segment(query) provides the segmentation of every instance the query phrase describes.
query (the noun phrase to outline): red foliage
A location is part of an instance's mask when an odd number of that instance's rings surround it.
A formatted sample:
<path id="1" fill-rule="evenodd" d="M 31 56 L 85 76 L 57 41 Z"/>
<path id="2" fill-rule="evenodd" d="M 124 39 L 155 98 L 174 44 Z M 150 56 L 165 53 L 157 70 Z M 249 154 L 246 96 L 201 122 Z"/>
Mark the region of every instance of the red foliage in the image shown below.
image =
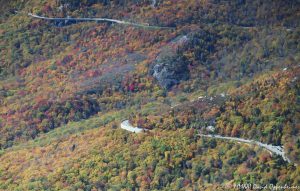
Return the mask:
<path id="1" fill-rule="evenodd" d="M 135 90 L 135 84 L 131 84 L 128 86 L 128 90 L 132 92 Z"/>

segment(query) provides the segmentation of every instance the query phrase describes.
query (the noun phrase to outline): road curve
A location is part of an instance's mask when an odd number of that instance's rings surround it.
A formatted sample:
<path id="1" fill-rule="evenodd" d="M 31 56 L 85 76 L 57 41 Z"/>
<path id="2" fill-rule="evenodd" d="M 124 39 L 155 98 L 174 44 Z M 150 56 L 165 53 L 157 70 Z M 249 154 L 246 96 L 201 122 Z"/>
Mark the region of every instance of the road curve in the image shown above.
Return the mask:
<path id="1" fill-rule="evenodd" d="M 142 24 L 130 22 L 113 19 L 105 18 L 73 18 L 69 17 L 65 18 L 58 18 L 46 17 L 30 13 L 28 13 L 28 16 L 38 19 L 40 19 L 52 21 L 100 21 L 109 22 L 126 25 L 130 25 L 132 26 L 145 28 L 160 29 L 174 29 L 171 27 L 167 27 L 155 26 L 151 26 L 148 24 Z"/>
<path id="2" fill-rule="evenodd" d="M 282 157 L 284 161 L 287 161 L 288 163 L 292 163 L 290 159 L 287 157 L 285 152 L 282 146 L 276 146 L 259 142 L 259 141 L 243 139 L 244 138 L 230 137 L 222 136 L 218 135 L 214 135 L 208 134 L 209 135 L 202 134 L 198 134 L 199 136 L 204 137 L 214 138 L 221 139 L 230 140 L 244 143 L 251 144 L 255 144 L 262 148 L 266 149 L 267 150 L 272 154 L 273 153 Z M 144 129 L 132 126 L 129 121 L 130 120 L 124 120 L 120 125 L 122 129 L 126 130 L 131 132 L 138 133 L 144 132 Z"/>
<path id="3" fill-rule="evenodd" d="M 217 135 L 209 135 L 211 134 L 206 135 L 202 134 L 198 134 L 199 136 L 206 137 L 221 139 L 237 141 L 237 142 L 241 142 L 250 144 L 254 144 L 258 145 L 258 146 L 266 149 L 272 153 L 279 155 L 283 158 L 283 160 L 287 161 L 288 163 L 292 163 L 290 159 L 287 157 L 282 146 L 275 146 L 263 143 L 253 140 L 249 140 L 241 138 L 233 137 L 228 137 Z"/>
<path id="4" fill-rule="evenodd" d="M 129 121 L 130 120 L 126 120 L 120 123 L 122 124 L 120 125 L 122 129 L 132 132 L 136 133 L 140 133 L 144 131 L 142 128 L 135 127 L 130 124 Z"/>

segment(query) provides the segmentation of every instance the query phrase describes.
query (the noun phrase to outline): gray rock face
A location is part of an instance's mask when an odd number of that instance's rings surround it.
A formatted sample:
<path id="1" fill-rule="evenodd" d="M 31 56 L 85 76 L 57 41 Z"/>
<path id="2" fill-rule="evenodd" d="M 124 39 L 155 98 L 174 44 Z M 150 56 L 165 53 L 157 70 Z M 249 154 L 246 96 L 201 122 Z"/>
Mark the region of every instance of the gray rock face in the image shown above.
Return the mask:
<path id="1" fill-rule="evenodd" d="M 182 49 L 188 45 L 190 40 L 188 36 L 184 35 L 185 36 L 179 36 L 174 39 L 166 46 L 162 48 L 159 54 L 156 59 L 152 64 L 150 68 L 150 73 L 157 81 L 160 86 L 168 90 L 173 86 L 178 84 L 182 81 L 189 79 L 190 73 L 188 66 L 191 62 L 179 50 Z"/>
<path id="2" fill-rule="evenodd" d="M 183 55 L 179 55 L 175 54 L 176 55 L 164 56 L 160 55 L 156 60 L 156 63 L 154 64 L 151 72 L 153 77 L 154 77 L 163 88 L 169 89 L 173 86 L 177 84 L 181 81 L 189 79 L 189 72 L 188 65 L 189 63 L 187 59 Z"/>

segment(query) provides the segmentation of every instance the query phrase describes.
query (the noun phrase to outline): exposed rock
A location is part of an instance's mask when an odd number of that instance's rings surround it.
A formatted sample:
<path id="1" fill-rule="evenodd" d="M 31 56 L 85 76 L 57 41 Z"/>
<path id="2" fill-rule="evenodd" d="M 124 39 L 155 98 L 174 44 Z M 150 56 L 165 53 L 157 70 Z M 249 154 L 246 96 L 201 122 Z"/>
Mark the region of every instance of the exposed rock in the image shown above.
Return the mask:
<path id="1" fill-rule="evenodd" d="M 200 30 L 198 31 L 194 31 L 187 34 L 179 36 L 170 41 L 169 44 L 162 48 L 160 53 L 154 63 L 150 69 L 150 73 L 158 82 L 161 86 L 169 90 L 172 86 L 180 83 L 180 81 L 188 80 L 190 76 L 190 72 L 188 68 L 190 62 L 184 55 L 184 53 L 189 51 L 194 53 L 196 59 L 198 63 L 206 65 L 209 56 L 214 50 L 214 46 L 216 39 L 214 35 L 204 31 Z"/>
<path id="2" fill-rule="evenodd" d="M 188 80 L 189 78 L 189 71 L 188 67 L 189 63 L 188 59 L 182 54 L 177 51 L 181 48 L 184 47 L 188 44 L 189 40 L 190 39 L 186 36 L 181 36 L 177 37 L 173 40 L 167 46 L 163 48 L 150 68 L 150 74 L 158 81 L 159 85 L 163 87 L 164 88 L 169 89 L 173 86 L 180 83 L 180 81 Z"/>
<path id="3" fill-rule="evenodd" d="M 189 70 L 188 68 L 189 62 L 184 55 L 174 55 L 168 56 L 160 56 L 157 58 L 155 63 L 151 71 L 152 75 L 158 82 L 163 88 L 169 89 L 173 86 L 177 84 L 181 81 L 190 79 L 189 78 Z"/>

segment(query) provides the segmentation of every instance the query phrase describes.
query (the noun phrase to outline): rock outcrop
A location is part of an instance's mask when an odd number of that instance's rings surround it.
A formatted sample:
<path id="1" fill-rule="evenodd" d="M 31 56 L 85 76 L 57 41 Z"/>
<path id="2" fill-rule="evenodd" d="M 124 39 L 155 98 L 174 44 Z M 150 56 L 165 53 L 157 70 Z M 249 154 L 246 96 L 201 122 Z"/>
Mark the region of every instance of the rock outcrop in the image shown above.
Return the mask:
<path id="1" fill-rule="evenodd" d="M 189 40 L 187 36 L 181 36 L 176 38 L 172 41 L 165 47 L 161 51 L 153 63 L 150 68 L 150 75 L 151 75 L 157 80 L 159 85 L 164 88 L 169 89 L 173 86 L 180 83 L 180 81 L 188 80 L 190 75 L 189 73 L 190 73 L 188 68 L 189 62 L 187 58 L 181 53 L 180 53 L 179 49 L 186 46 L 188 44 Z"/>
<path id="2" fill-rule="evenodd" d="M 173 86 L 177 84 L 181 81 L 189 79 L 189 72 L 188 65 L 189 63 L 185 56 L 181 55 L 169 55 L 171 56 L 166 56 L 158 57 L 152 69 L 152 75 L 158 82 L 163 88 L 169 89 Z"/>

